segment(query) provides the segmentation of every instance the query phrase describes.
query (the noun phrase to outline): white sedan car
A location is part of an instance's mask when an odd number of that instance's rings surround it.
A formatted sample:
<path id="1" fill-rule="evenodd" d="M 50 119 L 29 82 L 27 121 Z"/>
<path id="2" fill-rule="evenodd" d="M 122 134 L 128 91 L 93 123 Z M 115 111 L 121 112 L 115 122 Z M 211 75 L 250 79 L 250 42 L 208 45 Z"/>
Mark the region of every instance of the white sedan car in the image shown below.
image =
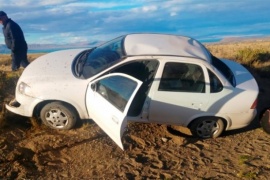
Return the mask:
<path id="1" fill-rule="evenodd" d="M 247 69 L 233 61 L 215 58 L 201 43 L 192 38 L 181 36 L 162 34 L 129 34 L 114 39 L 95 48 L 66 50 L 50 53 L 36 59 L 25 69 L 17 84 L 15 100 L 5 106 L 9 111 L 28 117 L 36 116 L 40 117 L 44 124 L 56 129 L 68 129 L 73 128 L 77 120 L 92 119 L 123 149 L 121 138 L 126 127 L 127 121 L 149 123 L 154 123 L 184 126 L 190 128 L 193 135 L 202 138 L 217 137 L 225 130 L 230 130 L 245 127 L 252 121 L 256 114 L 256 107 L 258 92 L 258 86 L 254 78 Z"/>

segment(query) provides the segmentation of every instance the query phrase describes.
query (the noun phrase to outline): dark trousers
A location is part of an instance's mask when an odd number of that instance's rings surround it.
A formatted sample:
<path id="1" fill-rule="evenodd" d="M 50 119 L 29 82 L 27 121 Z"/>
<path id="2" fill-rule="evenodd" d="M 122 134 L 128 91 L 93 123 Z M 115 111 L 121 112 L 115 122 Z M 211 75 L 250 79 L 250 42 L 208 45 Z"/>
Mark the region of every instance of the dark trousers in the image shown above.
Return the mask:
<path id="1" fill-rule="evenodd" d="M 19 50 L 21 51 L 11 52 L 12 62 L 12 67 L 11 65 L 12 71 L 15 71 L 20 68 L 20 66 L 24 67 L 25 68 L 29 63 L 27 59 L 27 49 L 26 51 L 24 50 Z"/>

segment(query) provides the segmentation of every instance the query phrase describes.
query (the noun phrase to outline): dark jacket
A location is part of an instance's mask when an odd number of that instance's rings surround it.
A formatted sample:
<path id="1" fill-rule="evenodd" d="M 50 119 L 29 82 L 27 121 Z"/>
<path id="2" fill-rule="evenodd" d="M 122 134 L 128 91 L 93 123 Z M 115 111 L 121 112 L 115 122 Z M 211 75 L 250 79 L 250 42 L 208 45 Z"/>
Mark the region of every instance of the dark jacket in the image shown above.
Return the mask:
<path id="1" fill-rule="evenodd" d="M 27 44 L 25 40 L 23 32 L 18 24 L 13 21 L 14 20 L 8 19 L 3 25 L 3 33 L 5 38 L 5 42 L 8 48 L 12 50 L 13 52 L 20 51 L 26 51 L 27 49 Z"/>

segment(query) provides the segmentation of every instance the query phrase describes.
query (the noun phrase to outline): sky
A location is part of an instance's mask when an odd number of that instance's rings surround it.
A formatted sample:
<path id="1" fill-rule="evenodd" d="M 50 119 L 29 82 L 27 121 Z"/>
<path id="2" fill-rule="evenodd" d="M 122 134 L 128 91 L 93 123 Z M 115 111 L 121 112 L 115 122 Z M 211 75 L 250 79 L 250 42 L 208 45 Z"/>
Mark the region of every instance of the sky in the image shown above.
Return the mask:
<path id="1" fill-rule="evenodd" d="M 80 43 L 100 41 L 107 41 L 122 35 L 130 33 L 161 33 L 182 35 L 192 37 L 202 42 L 215 42 L 227 37 L 259 37 L 270 36 L 270 0 L 0 0 L 0 9 L 6 12 L 9 17 L 20 25 L 24 32 L 26 40 L 28 44 L 63 44 Z M 0 30 L 0 44 L 4 44 L 4 37 Z"/>

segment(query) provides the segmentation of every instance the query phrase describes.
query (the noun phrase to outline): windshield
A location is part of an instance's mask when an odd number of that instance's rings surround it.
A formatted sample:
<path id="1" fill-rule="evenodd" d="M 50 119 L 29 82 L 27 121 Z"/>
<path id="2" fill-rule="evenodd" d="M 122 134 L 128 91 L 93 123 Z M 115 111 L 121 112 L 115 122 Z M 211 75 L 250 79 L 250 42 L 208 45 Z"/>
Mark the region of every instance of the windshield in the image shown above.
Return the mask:
<path id="1" fill-rule="evenodd" d="M 106 43 L 98 47 L 93 49 L 87 56 L 84 60 L 83 67 L 81 68 L 76 68 L 81 70 L 82 71 L 76 74 L 80 74 L 85 78 L 89 78 L 114 64 L 120 60 L 125 54 L 124 55 L 123 44 L 124 36 L 122 36 Z"/>

